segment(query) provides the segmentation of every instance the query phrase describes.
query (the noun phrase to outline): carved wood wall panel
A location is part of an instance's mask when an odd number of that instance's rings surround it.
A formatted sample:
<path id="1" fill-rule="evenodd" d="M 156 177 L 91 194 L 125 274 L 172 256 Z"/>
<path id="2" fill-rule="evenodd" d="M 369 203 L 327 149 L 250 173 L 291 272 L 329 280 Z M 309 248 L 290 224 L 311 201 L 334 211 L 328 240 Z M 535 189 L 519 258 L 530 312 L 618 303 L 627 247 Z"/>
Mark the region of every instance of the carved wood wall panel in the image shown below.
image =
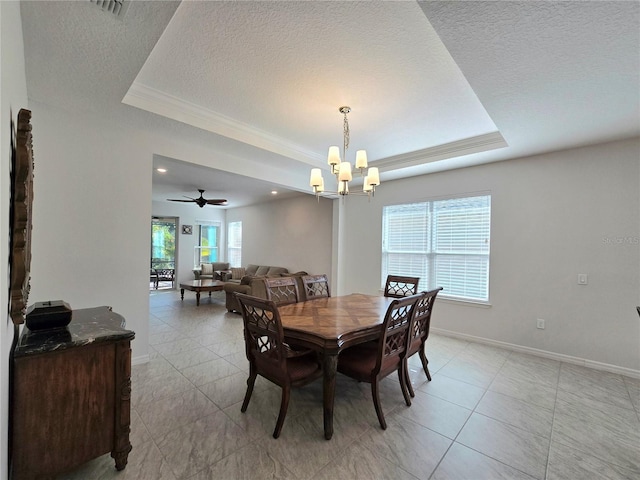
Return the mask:
<path id="1" fill-rule="evenodd" d="M 10 217 L 10 257 L 9 261 L 10 275 L 10 315 L 15 326 L 24 323 L 30 285 L 31 243 L 33 188 L 33 161 L 31 111 L 22 109 L 18 112 L 15 144 L 12 153 L 11 188 Z"/>

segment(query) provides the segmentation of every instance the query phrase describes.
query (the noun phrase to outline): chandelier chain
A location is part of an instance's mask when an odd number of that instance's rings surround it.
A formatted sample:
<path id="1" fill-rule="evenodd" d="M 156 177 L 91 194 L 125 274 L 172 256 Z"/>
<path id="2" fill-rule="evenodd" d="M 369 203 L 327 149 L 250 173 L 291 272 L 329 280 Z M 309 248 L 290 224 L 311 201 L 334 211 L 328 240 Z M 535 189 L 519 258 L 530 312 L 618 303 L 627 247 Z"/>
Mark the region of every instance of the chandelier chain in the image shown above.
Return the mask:
<path id="1" fill-rule="evenodd" d="M 345 162 L 346 160 L 346 152 L 349 147 L 350 133 L 349 129 L 349 125 L 347 117 L 347 112 L 344 112 L 343 131 L 344 142 L 343 149 L 343 158 Z"/>

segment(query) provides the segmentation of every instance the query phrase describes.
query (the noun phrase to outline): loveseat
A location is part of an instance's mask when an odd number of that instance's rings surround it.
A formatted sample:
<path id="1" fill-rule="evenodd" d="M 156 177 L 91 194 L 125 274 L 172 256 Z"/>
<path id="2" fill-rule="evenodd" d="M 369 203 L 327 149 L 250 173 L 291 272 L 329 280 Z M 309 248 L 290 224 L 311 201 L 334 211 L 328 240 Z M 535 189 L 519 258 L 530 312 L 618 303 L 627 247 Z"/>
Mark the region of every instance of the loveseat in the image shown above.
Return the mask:
<path id="1" fill-rule="evenodd" d="M 262 298 L 266 298 L 266 289 L 264 279 L 268 277 L 281 277 L 292 276 L 297 279 L 299 292 L 302 294 L 304 290 L 302 287 L 302 276 L 308 274 L 304 272 L 289 273 L 288 269 L 281 267 L 248 265 L 243 272 L 236 272 L 236 277 L 226 281 L 223 288 L 226 295 L 226 307 L 229 312 L 239 312 L 239 305 L 234 295 L 237 292 Z M 245 273 L 238 280 L 239 273 Z"/>
<path id="2" fill-rule="evenodd" d="M 205 279 L 224 280 L 220 272 L 226 273 L 230 271 L 228 262 L 215 262 L 211 263 L 202 263 L 199 268 L 193 269 L 194 276 L 196 280 Z"/>

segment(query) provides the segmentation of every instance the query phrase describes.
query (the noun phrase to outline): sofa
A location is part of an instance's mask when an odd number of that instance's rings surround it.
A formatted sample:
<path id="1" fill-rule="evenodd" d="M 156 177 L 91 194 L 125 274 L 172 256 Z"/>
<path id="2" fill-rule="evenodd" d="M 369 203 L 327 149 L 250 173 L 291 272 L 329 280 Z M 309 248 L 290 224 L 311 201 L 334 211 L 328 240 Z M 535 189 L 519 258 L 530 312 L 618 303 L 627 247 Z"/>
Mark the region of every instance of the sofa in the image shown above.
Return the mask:
<path id="1" fill-rule="evenodd" d="M 234 295 L 237 292 L 262 298 L 267 298 L 264 279 L 268 277 L 283 277 L 292 276 L 296 278 L 300 295 L 304 295 L 304 290 L 302 287 L 302 276 L 306 275 L 306 272 L 289 273 L 288 269 L 281 267 L 249 265 L 244 270 L 244 274 L 241 278 L 237 278 L 242 272 L 236 272 L 236 278 L 232 278 L 226 281 L 223 288 L 226 296 L 226 307 L 229 312 L 235 312 L 240 313 L 240 307 Z"/>
<path id="2" fill-rule="evenodd" d="M 196 280 L 203 279 L 224 280 L 223 276 L 230 272 L 230 264 L 227 262 L 214 262 L 212 263 L 202 263 L 199 268 L 193 269 L 194 276 Z"/>

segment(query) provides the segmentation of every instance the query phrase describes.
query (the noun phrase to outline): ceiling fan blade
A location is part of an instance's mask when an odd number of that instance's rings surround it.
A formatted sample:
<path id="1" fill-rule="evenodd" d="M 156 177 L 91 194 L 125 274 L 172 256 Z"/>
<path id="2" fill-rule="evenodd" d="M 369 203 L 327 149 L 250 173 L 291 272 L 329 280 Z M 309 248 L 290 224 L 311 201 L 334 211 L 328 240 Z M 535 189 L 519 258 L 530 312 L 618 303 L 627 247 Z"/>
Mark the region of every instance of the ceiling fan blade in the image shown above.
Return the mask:
<path id="1" fill-rule="evenodd" d="M 182 195 L 189 200 L 179 199 L 167 199 L 168 201 L 181 202 L 192 202 L 197 204 L 201 209 L 206 205 L 227 205 L 227 199 L 207 199 L 203 197 L 204 190 L 199 189 L 200 197 L 196 198 L 189 197 L 185 195 Z"/>

